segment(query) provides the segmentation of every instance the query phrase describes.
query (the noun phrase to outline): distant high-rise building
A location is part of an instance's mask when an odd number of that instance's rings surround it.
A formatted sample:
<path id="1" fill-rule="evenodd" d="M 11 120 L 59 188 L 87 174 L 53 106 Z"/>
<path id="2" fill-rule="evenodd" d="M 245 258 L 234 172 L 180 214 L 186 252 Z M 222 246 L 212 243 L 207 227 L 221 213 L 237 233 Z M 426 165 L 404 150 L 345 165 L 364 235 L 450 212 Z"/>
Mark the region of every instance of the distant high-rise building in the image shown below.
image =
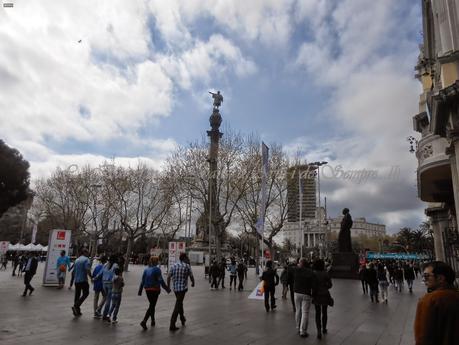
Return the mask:
<path id="1" fill-rule="evenodd" d="M 301 206 L 301 216 L 302 220 L 311 219 L 315 218 L 316 206 L 316 167 L 309 165 L 298 165 L 288 169 L 287 181 L 288 183 L 287 195 L 288 205 L 288 222 L 300 222 L 300 206 Z M 302 206 L 300 203 L 300 187 L 302 190 Z"/>

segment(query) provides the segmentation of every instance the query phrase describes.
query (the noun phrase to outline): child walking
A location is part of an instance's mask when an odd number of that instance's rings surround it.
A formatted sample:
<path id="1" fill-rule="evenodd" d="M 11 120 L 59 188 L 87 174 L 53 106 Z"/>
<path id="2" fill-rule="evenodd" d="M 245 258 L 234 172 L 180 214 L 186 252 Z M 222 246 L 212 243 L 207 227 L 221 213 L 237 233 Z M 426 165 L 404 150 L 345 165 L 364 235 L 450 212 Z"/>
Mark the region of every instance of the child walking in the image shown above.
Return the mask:
<path id="1" fill-rule="evenodd" d="M 114 270 L 115 275 L 113 279 L 112 298 L 111 302 L 112 302 L 110 309 L 109 316 L 109 320 L 111 316 L 112 318 L 112 323 L 114 324 L 118 323 L 117 317 L 122 297 L 122 295 L 124 284 L 124 280 L 122 276 L 122 271 L 119 267 Z"/>

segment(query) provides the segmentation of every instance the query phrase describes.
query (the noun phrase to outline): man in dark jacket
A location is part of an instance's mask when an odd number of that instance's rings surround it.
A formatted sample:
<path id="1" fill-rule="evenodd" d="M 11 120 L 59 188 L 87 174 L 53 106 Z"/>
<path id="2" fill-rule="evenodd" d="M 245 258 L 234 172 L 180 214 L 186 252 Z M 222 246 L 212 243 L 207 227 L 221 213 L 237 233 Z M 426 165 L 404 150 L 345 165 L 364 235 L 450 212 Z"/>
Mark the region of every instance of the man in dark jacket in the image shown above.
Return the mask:
<path id="1" fill-rule="evenodd" d="M 427 287 L 428 293 L 419 300 L 417 307 L 414 327 L 415 345 L 456 345 L 459 338 L 459 292 L 454 288 L 455 274 L 454 270 L 446 263 L 439 261 L 435 261 L 425 265 L 423 277 Z"/>
<path id="2" fill-rule="evenodd" d="M 220 271 L 219 264 L 214 260 L 209 270 L 209 277 L 211 277 L 211 290 L 218 289 L 218 280 L 220 276 Z"/>
<path id="3" fill-rule="evenodd" d="M 221 286 L 224 290 L 225 286 L 224 285 L 225 275 L 227 268 L 226 263 L 226 259 L 224 258 L 222 258 L 220 263 L 219 266 L 220 275 L 217 286 L 218 289 L 218 284 L 219 286 L 221 281 Z"/>
<path id="4" fill-rule="evenodd" d="M 310 268 L 306 259 L 302 258 L 299 263 L 299 265 L 294 272 L 294 287 L 296 311 L 295 319 L 296 323 L 296 326 L 301 337 L 306 337 L 310 334 L 307 333 L 308 322 L 313 290 L 316 289 L 316 278 L 313 271 Z"/>
<path id="5" fill-rule="evenodd" d="M 270 309 L 269 300 L 271 300 L 271 308 L 273 311 L 276 307 L 275 300 L 275 286 L 279 284 L 279 277 L 276 272 L 273 268 L 273 262 L 270 260 L 266 262 L 266 269 L 263 273 L 261 279 L 263 282 L 265 302 L 265 308 L 268 313 Z"/>
<path id="6" fill-rule="evenodd" d="M 27 291 L 30 291 L 29 296 L 31 295 L 34 290 L 30 283 L 33 277 L 36 273 L 38 262 L 34 252 L 31 252 L 27 260 L 24 270 L 25 273 L 24 278 L 25 289 L 22 295 L 23 296 L 25 297 L 27 295 Z"/>
<path id="7" fill-rule="evenodd" d="M 365 279 L 370 289 L 370 296 L 372 304 L 374 302 L 379 303 L 378 295 L 379 293 L 377 274 L 377 272 L 375 268 L 373 263 L 370 263 L 369 267 L 366 272 Z"/>

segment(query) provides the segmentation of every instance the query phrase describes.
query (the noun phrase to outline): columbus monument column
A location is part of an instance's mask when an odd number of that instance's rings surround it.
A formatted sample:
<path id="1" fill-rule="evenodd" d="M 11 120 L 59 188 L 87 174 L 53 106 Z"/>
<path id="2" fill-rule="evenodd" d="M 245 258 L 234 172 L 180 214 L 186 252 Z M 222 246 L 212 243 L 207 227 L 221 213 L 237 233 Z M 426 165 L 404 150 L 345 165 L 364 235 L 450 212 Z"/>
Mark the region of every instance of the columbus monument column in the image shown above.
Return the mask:
<path id="1" fill-rule="evenodd" d="M 217 168 L 219 145 L 219 141 L 223 134 L 219 130 L 220 126 L 222 122 L 222 118 L 219 112 L 219 108 L 224 99 L 219 90 L 217 93 L 208 92 L 212 95 L 213 101 L 213 112 L 209 119 L 211 130 L 207 131 L 210 141 L 208 160 L 209 164 L 208 201 L 209 229 L 209 253 L 212 257 L 212 242 L 215 246 L 215 253 L 217 260 L 221 260 L 221 230 L 219 225 L 221 216 L 219 209 L 219 202 L 216 195 L 217 189 Z"/>

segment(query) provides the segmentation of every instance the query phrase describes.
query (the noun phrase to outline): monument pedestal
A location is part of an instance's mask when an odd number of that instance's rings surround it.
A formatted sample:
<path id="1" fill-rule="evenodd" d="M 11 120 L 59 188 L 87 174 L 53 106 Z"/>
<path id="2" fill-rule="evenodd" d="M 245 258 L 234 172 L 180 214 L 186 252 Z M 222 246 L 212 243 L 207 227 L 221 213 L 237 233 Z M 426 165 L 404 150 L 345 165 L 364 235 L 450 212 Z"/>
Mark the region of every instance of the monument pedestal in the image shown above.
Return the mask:
<path id="1" fill-rule="evenodd" d="M 330 271 L 330 276 L 333 278 L 358 279 L 359 259 L 358 255 L 352 252 L 346 253 L 332 253 L 332 267 Z"/>

